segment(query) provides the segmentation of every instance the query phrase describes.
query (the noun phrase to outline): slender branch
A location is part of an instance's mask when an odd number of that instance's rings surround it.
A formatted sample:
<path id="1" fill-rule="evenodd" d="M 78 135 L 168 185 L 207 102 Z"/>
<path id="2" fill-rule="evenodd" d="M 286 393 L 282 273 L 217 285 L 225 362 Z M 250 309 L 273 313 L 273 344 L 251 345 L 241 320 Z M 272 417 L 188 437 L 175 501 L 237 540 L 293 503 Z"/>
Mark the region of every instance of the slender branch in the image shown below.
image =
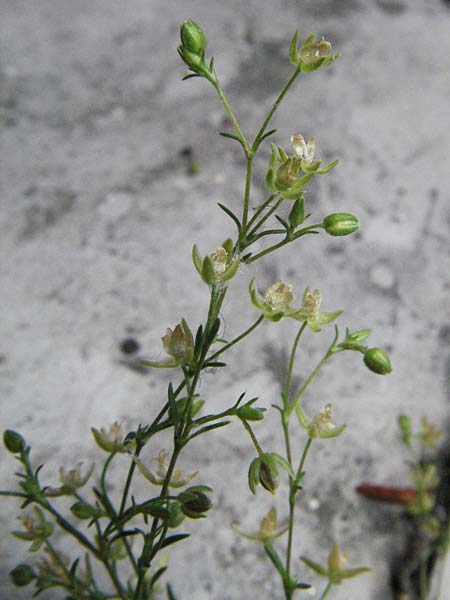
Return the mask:
<path id="1" fill-rule="evenodd" d="M 259 455 L 263 454 L 263 451 L 254 434 L 250 426 L 246 420 L 245 419 L 241 419 L 241 421 L 243 425 L 249 434 L 256 449 Z"/>
<path id="2" fill-rule="evenodd" d="M 259 145 L 266 129 L 273 115 L 277 109 L 281 102 L 284 96 L 287 92 L 296 79 L 300 72 L 300 65 L 295 71 L 275 101 L 271 109 L 265 119 L 253 142 L 252 147 L 253 152 L 255 152 Z"/>
<path id="3" fill-rule="evenodd" d="M 284 239 L 278 243 L 262 251 L 257 254 L 252 256 L 248 259 L 245 261 L 247 265 L 280 248 L 284 246 L 290 242 L 292 240 L 288 239 Z"/>
<path id="4" fill-rule="evenodd" d="M 306 320 L 300 327 L 295 339 L 292 349 L 289 362 L 287 377 L 283 393 L 283 403 L 285 410 L 289 403 L 289 397 L 292 378 L 293 369 L 295 360 L 295 356 L 297 351 L 298 345 L 303 332 L 307 325 Z"/>
<path id="5" fill-rule="evenodd" d="M 246 233 L 247 229 L 247 224 L 249 208 L 250 195 L 251 181 L 253 162 L 253 154 L 247 155 L 246 175 L 246 179 L 244 197 L 244 201 L 242 221 L 242 230 L 241 237 L 245 240 Z"/>
<path id="6" fill-rule="evenodd" d="M 264 315 L 261 315 L 249 328 L 230 342 L 225 345 L 219 350 L 209 357 L 208 356 L 208 361 L 214 360 L 224 352 L 239 342 L 247 336 L 252 332 L 262 323 L 264 319 Z"/>
<path id="7" fill-rule="evenodd" d="M 229 117 L 245 151 L 248 156 L 250 149 L 249 143 L 246 138 L 241 129 L 237 120 L 225 95 L 222 90 L 218 81 L 213 83 L 213 84 L 220 98 Z"/>
<path id="8" fill-rule="evenodd" d="M 277 201 L 271 208 L 260 220 L 253 228 L 250 232 L 249 231 L 248 237 L 253 237 L 254 235 L 267 220 L 278 208 L 282 203 L 284 199 L 280 197 Z M 250 222 L 249 225 L 250 227 Z"/>
<path id="9" fill-rule="evenodd" d="M 0 491 L 0 496 L 9 496 L 21 498 L 29 498 L 29 495 L 25 493 L 21 492 L 9 491 Z"/>
<path id="10" fill-rule="evenodd" d="M 248 227 L 251 227 L 261 213 L 270 203 L 276 196 L 275 194 L 271 194 L 256 210 L 252 217 L 251 218 L 248 223 Z"/>
<path id="11" fill-rule="evenodd" d="M 327 585 L 319 599 L 320 600 L 324 600 L 328 594 L 331 589 L 333 584 L 332 583 L 330 580 Z"/>

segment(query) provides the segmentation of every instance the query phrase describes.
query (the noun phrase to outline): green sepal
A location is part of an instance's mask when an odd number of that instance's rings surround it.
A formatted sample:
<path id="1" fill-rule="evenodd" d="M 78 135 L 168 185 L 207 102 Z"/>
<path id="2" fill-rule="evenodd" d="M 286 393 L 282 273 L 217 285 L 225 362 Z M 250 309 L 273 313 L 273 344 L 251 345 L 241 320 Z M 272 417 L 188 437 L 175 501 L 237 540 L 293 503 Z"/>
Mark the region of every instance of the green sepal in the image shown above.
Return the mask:
<path id="1" fill-rule="evenodd" d="M 305 218 L 305 205 L 304 196 L 302 195 L 294 201 L 294 205 L 290 212 L 289 217 L 289 222 L 291 231 L 293 231 L 300 225 L 304 222 Z"/>
<path id="2" fill-rule="evenodd" d="M 300 559 L 303 563 L 319 575 L 328 578 L 328 569 L 324 566 L 309 559 L 305 557 L 301 556 Z"/>
<path id="3" fill-rule="evenodd" d="M 216 275 L 214 269 L 213 262 L 210 256 L 206 256 L 203 260 L 201 275 L 202 278 L 205 283 L 210 286 L 214 285 L 216 282 Z"/>
<path id="4" fill-rule="evenodd" d="M 250 491 L 255 495 L 256 493 L 256 488 L 259 483 L 259 478 L 260 466 L 261 462 L 259 457 L 253 460 L 250 464 L 248 475 L 248 483 Z"/>
<path id="5" fill-rule="evenodd" d="M 192 257 L 193 263 L 197 271 L 202 278 L 203 260 L 200 255 L 198 249 L 197 245 L 194 245 L 192 251 Z"/>
<path id="6" fill-rule="evenodd" d="M 280 455 L 276 453 L 265 453 L 261 455 L 261 460 L 267 464 L 277 475 L 278 473 L 277 465 L 279 465 L 285 469 L 293 479 L 295 475 L 291 466 L 287 460 Z"/>
<path id="7" fill-rule="evenodd" d="M 297 67 L 298 65 L 299 60 L 298 55 L 298 40 L 299 34 L 298 30 L 297 30 L 294 35 L 290 44 L 289 57 L 290 61 L 293 65 Z"/>

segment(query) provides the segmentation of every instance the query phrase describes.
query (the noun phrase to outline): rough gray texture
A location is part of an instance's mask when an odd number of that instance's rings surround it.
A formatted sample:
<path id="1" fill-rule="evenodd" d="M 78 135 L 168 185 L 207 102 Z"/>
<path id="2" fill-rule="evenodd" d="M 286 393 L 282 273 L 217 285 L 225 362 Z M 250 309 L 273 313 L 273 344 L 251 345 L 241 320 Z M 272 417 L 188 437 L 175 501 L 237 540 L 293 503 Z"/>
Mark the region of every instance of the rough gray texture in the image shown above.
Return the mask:
<path id="1" fill-rule="evenodd" d="M 196 241 L 204 254 L 234 232 L 216 205 L 219 201 L 238 209 L 242 198 L 244 163 L 238 145 L 216 135 L 227 123 L 213 90 L 203 81 L 179 81 L 184 72 L 176 52 L 179 21 L 190 16 L 206 29 L 219 76 L 246 131 L 255 131 L 275 94 L 291 72 L 286 53 L 295 28 L 324 35 L 343 56 L 330 70 L 303 77 L 275 116 L 277 142 L 286 146 L 293 131 L 317 135 L 319 157 L 340 158 L 340 167 L 308 188 L 314 220 L 338 209 L 357 213 L 361 222 L 361 232 L 349 239 L 310 237 L 238 274 L 223 310 L 226 337 L 232 338 L 256 318 L 248 299 L 247 285 L 253 275 L 262 289 L 278 278 L 291 281 L 299 294 L 306 285 L 324 290 L 324 310 L 346 309 L 341 326 L 374 328 L 373 342 L 390 350 L 395 372 L 382 379 L 361 368 L 359 356 L 339 356 L 308 393 L 306 407 L 311 412 L 332 401 L 338 422 L 348 423 L 346 434 L 334 441 L 317 443 L 310 459 L 295 552 L 324 558 L 331 543 L 337 539 L 355 564 L 371 564 L 372 573 L 350 582 L 332 594 L 334 600 L 354 599 L 387 600 L 389 562 L 398 547 L 402 527 L 395 510 L 371 506 L 353 492 L 360 481 L 395 482 L 408 480 L 396 436 L 395 418 L 400 411 L 446 423 L 448 416 L 449 316 L 449 106 L 450 4 L 436 0 L 333 0 L 230 2 L 139 0 L 0 0 L 0 48 L 1 196 L 0 230 L 2 307 L 0 377 L 2 428 L 18 428 L 33 446 L 36 464 L 46 461 L 45 476 L 55 483 L 57 466 L 97 457 L 88 428 L 120 420 L 132 427 L 153 417 L 160 406 L 168 380 L 167 373 L 142 374 L 121 363 L 117 344 L 128 334 L 138 339 L 144 355 L 155 358 L 160 354 L 160 336 L 184 315 L 193 326 L 203 319 L 208 295 L 191 266 L 190 251 Z M 183 577 L 173 581 L 181 600 L 232 600 L 249 597 L 280 598 L 278 583 L 259 549 L 230 530 L 233 522 L 251 531 L 274 500 L 261 493 L 251 498 L 246 485 L 246 467 L 254 455 L 247 438 L 236 424 L 188 450 L 182 462 L 187 471 L 200 470 L 199 479 L 215 488 L 215 510 L 205 522 L 195 523 L 193 541 L 172 551 L 171 564 Z M 215 407 L 228 405 L 245 389 L 268 407 L 278 399 L 292 327 L 284 322 L 267 325 L 229 356 L 230 371 L 203 380 L 201 391 Z M 7 537 L 18 511 L 13 501 L 1 501 L 0 597 L 6 599 L 30 597 L 8 587 L 7 571 L 25 557 L 25 546 Z M 303 376 L 328 342 L 327 335 L 308 338 L 299 376 Z M 274 414 L 257 429 L 263 445 L 272 451 L 281 448 Z M 252 203 L 262 200 L 267 153 L 256 162 Z M 11 486 L 14 461 L 1 452 L 1 487 Z M 197 176 L 188 176 L 185 148 L 190 146 L 202 169 Z M 279 502 L 280 519 L 285 519 L 284 504 Z"/>

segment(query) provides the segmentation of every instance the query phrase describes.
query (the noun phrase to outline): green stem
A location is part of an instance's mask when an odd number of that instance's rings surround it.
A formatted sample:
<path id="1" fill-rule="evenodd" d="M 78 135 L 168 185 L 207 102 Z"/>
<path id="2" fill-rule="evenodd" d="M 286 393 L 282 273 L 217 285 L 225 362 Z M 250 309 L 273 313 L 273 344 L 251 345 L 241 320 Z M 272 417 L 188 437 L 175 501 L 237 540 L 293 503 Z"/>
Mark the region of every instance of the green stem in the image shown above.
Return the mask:
<path id="1" fill-rule="evenodd" d="M 106 475 L 108 468 L 116 454 L 117 453 L 112 453 L 107 458 L 103 467 L 100 480 L 100 485 L 103 496 L 108 506 L 108 510 L 109 510 L 115 519 L 116 516 L 116 512 L 108 496 L 106 489 Z"/>
<path id="2" fill-rule="evenodd" d="M 293 367 L 294 367 L 295 357 L 300 339 L 302 334 L 307 326 L 306 320 L 300 327 L 295 339 L 292 349 L 289 362 L 287 377 L 286 382 L 283 393 L 283 404 L 285 410 L 289 403 L 289 397 L 292 379 Z"/>
<path id="3" fill-rule="evenodd" d="M 258 208 L 255 212 L 251 218 L 248 223 L 248 227 L 250 228 L 264 209 L 265 209 L 276 196 L 275 194 L 271 194 Z"/>
<path id="4" fill-rule="evenodd" d="M 331 589 L 333 584 L 332 583 L 330 580 L 327 585 L 319 599 L 320 600 L 324 600 L 328 594 Z"/>
<path id="5" fill-rule="evenodd" d="M 335 329 L 335 336 L 332 342 L 324 356 L 319 362 L 306 380 L 303 385 L 297 393 L 292 401 L 288 404 L 286 408 L 286 413 L 288 417 L 295 408 L 298 401 L 322 367 L 331 357 L 336 351 L 333 350 L 339 335 L 337 327 Z"/>
<path id="6" fill-rule="evenodd" d="M 239 342 L 247 336 L 252 332 L 262 323 L 264 319 L 264 315 L 261 315 L 249 328 L 230 342 L 224 345 L 219 351 L 215 352 L 212 356 L 208 357 L 208 361 L 214 360 L 224 352 Z"/>
<path id="7" fill-rule="evenodd" d="M 250 426 L 246 420 L 245 419 L 241 419 L 241 421 L 243 425 L 249 434 L 256 449 L 259 456 L 264 453 L 254 434 Z"/>
<path id="8" fill-rule="evenodd" d="M 241 129 L 237 120 L 225 95 L 222 90 L 218 81 L 212 83 L 213 84 L 219 96 L 230 119 L 236 132 L 247 155 L 248 156 L 250 149 L 249 143 L 247 142 L 246 138 Z"/>
<path id="9" fill-rule="evenodd" d="M 248 153 L 247 157 L 246 172 L 246 179 L 244 197 L 244 203 L 242 220 L 241 239 L 245 241 L 247 229 L 247 224 L 249 208 L 250 195 L 251 181 L 253 162 L 253 155 Z"/>
<path id="10" fill-rule="evenodd" d="M 282 247 L 287 244 L 292 240 L 288 239 L 284 239 L 278 243 L 262 251 L 257 254 L 252 256 L 248 259 L 245 261 L 247 265 L 253 262 L 274 251 Z"/>
<path id="11" fill-rule="evenodd" d="M 281 102 L 284 96 L 287 92 L 296 79 L 300 72 L 300 67 L 297 67 L 293 74 L 275 101 L 271 109 L 265 119 L 259 131 L 258 132 L 252 145 L 252 151 L 255 152 L 259 145 L 266 129 L 273 115 L 277 109 Z"/>
<path id="12" fill-rule="evenodd" d="M 249 233 L 247 237 L 252 238 L 255 234 L 260 228 L 270 217 L 278 208 L 282 203 L 284 199 L 280 198 L 261 219 L 260 219 Z M 249 222 L 249 226 L 250 228 L 250 224 Z M 276 196 L 271 196 L 274 197 Z"/>
<path id="13" fill-rule="evenodd" d="M 289 578 L 290 576 L 292 553 L 293 534 L 294 528 L 295 504 L 296 496 L 298 490 L 297 486 L 303 470 L 308 452 L 312 443 L 312 439 L 308 437 L 308 440 L 303 451 L 299 466 L 294 480 L 290 477 L 289 482 L 290 486 L 289 501 L 289 517 L 288 536 L 286 554 L 286 572 Z M 287 424 L 286 422 L 285 431 L 286 438 L 288 441 L 288 435 Z M 288 448 L 289 441 L 286 446 Z"/>

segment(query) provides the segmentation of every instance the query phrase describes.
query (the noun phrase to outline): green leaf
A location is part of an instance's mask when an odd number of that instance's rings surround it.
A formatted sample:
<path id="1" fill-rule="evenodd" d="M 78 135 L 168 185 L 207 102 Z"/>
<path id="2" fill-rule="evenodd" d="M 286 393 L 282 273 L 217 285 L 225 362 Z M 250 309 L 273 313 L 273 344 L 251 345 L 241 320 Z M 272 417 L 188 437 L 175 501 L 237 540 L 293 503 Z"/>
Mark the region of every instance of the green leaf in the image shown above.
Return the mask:
<path id="1" fill-rule="evenodd" d="M 296 31 L 292 39 L 290 46 L 289 55 L 290 61 L 294 66 L 298 66 L 298 39 L 299 35 L 298 31 Z"/>
<path id="2" fill-rule="evenodd" d="M 229 419 L 226 421 L 220 421 L 220 422 L 209 425 L 202 428 L 189 437 L 189 441 L 200 435 L 209 431 L 223 427 L 230 423 Z"/>
<path id="3" fill-rule="evenodd" d="M 171 584 L 167 584 L 166 588 L 168 599 L 169 600 L 177 600 L 170 585 Z"/>
<path id="4" fill-rule="evenodd" d="M 149 585 L 150 590 L 152 590 L 155 584 L 158 580 L 165 572 L 167 570 L 167 566 L 164 566 L 157 570 L 153 575 L 150 580 Z"/>
<path id="5" fill-rule="evenodd" d="M 164 542 L 159 546 L 159 549 L 161 549 L 174 544 L 187 538 L 191 535 L 189 534 L 176 534 L 165 538 Z"/>
<path id="6" fill-rule="evenodd" d="M 224 205 L 220 203 L 218 203 L 218 205 L 235 223 L 237 227 L 239 234 L 241 231 L 241 224 L 238 218 L 229 208 Z"/>

